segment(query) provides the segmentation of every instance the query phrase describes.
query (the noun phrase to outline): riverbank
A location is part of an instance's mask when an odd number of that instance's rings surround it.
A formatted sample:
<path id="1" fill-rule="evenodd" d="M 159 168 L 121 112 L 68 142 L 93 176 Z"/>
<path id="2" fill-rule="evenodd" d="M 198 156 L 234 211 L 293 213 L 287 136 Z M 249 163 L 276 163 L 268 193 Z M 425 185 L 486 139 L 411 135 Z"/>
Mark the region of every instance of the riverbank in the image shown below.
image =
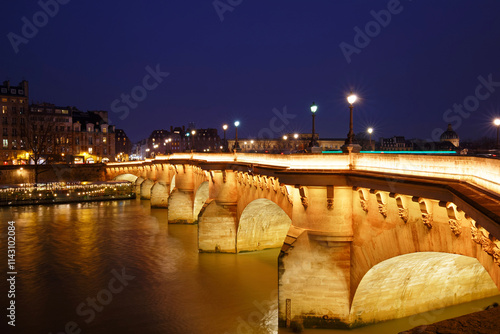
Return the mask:
<path id="1" fill-rule="evenodd" d="M 500 307 L 494 307 L 487 310 L 477 312 L 450 319 L 445 320 L 432 324 L 419 326 L 407 331 L 401 332 L 398 334 L 423 334 L 446 333 L 483 334 L 500 333 Z"/>

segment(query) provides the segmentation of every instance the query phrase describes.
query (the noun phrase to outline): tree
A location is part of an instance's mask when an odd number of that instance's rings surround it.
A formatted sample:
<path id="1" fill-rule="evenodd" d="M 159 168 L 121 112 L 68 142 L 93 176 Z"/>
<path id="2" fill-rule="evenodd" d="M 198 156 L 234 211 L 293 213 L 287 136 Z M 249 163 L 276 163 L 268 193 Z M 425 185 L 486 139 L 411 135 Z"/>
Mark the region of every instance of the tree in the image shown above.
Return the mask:
<path id="1" fill-rule="evenodd" d="M 41 166 L 46 166 L 49 164 L 54 147 L 54 125 L 52 117 L 48 117 L 33 115 L 31 115 L 23 119 L 21 126 L 21 134 L 22 140 L 21 147 L 27 151 L 29 155 L 29 161 L 34 163 L 35 177 L 35 183 L 38 183 L 38 178 L 39 174 L 46 172 L 49 168 L 41 168 Z"/>

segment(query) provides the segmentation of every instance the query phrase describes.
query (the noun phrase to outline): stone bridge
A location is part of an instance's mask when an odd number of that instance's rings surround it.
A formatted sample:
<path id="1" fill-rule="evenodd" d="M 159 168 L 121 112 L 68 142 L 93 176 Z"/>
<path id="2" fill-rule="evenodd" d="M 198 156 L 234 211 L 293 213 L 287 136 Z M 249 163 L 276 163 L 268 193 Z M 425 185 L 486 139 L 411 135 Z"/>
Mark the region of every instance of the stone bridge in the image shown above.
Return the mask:
<path id="1" fill-rule="evenodd" d="M 279 320 L 281 326 L 289 325 L 291 320 L 300 319 L 306 327 L 350 327 L 402 317 L 498 294 L 500 283 L 500 160 L 461 156 L 374 154 L 317 154 L 305 155 L 217 154 L 173 154 L 142 162 L 112 163 L 106 166 L 106 179 L 128 180 L 135 183 L 137 192 L 144 199 L 151 199 L 151 206 L 168 208 L 168 223 L 198 223 L 199 251 L 235 253 L 281 247 L 279 258 Z"/>

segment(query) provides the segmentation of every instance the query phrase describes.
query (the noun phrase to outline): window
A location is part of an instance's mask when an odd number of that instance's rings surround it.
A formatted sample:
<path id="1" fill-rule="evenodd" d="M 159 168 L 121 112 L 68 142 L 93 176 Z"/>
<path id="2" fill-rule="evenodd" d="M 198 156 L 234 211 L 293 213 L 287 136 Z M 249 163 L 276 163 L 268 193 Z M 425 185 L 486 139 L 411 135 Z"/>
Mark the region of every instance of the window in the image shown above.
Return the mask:
<path id="1" fill-rule="evenodd" d="M 107 150 L 105 147 L 103 150 L 103 154 L 106 155 L 107 155 Z"/>
<path id="2" fill-rule="evenodd" d="M 17 123 L 17 118 L 12 118 L 12 125 L 16 125 Z"/>
<path id="3" fill-rule="evenodd" d="M 16 107 L 12 107 L 12 112 L 15 113 L 16 113 L 17 109 L 16 111 Z"/>
<path id="4" fill-rule="evenodd" d="M 3 128 L 3 136 L 8 136 L 8 129 L 7 128 Z"/>
<path id="5" fill-rule="evenodd" d="M 16 89 L 12 89 L 10 90 L 11 94 L 16 94 Z"/>
<path id="6" fill-rule="evenodd" d="M 93 138 L 91 137 L 88 138 L 88 143 L 89 145 L 93 145 Z"/>
<path id="7" fill-rule="evenodd" d="M 104 144 L 105 143 L 107 142 L 107 138 L 105 137 L 104 136 L 102 140 Z"/>
<path id="8" fill-rule="evenodd" d="M 18 94 L 23 95 L 24 93 L 24 91 L 22 90 L 18 90 Z"/>
<path id="9" fill-rule="evenodd" d="M 107 133 L 107 128 L 105 127 L 103 127 L 102 130 L 103 133 Z"/>
<path id="10" fill-rule="evenodd" d="M 20 107 L 19 110 L 20 108 L 19 112 L 20 114 L 24 114 L 24 107 Z"/>
<path id="11" fill-rule="evenodd" d="M 1 100 L 2 102 L 6 102 L 9 100 L 6 98 L 2 98 Z"/>
<path id="12" fill-rule="evenodd" d="M 62 114 L 68 114 L 68 110 L 63 109 L 62 112 Z"/>
<path id="13" fill-rule="evenodd" d="M 2 124 L 8 124 L 8 120 L 7 117 L 3 117 L 2 122 Z"/>
<path id="14" fill-rule="evenodd" d="M 8 139 L 3 139 L 3 148 L 8 148 Z M 6 130 L 5 128 L 4 130 Z"/>
<path id="15" fill-rule="evenodd" d="M 81 144 L 80 143 L 79 137 L 76 137 L 75 140 L 75 144 L 77 145 Z"/>
<path id="16" fill-rule="evenodd" d="M 7 108 L 9 107 L 5 106 L 2 106 L 2 112 L 3 114 L 7 113 Z"/>
<path id="17" fill-rule="evenodd" d="M 17 129 L 13 128 L 12 131 L 12 136 L 17 136 Z"/>
<path id="18" fill-rule="evenodd" d="M 89 147 L 88 150 L 89 154 L 92 154 L 93 149 L 91 148 L 93 147 Z"/>

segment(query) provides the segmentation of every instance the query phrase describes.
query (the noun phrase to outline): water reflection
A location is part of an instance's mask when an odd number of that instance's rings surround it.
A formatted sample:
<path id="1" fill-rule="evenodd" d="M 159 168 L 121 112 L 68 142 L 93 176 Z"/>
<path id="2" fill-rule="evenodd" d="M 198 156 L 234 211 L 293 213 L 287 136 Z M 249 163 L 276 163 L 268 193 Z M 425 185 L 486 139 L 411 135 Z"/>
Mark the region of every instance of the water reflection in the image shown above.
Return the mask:
<path id="1" fill-rule="evenodd" d="M 17 321 L 15 333 L 60 333 L 69 321 L 74 321 L 84 333 L 102 334 L 125 333 L 277 333 L 277 257 L 279 249 L 239 254 L 199 254 L 197 250 L 197 225 L 167 225 L 167 210 L 149 208 L 149 201 L 131 200 L 126 201 L 30 207 L 0 208 L 2 232 L 10 219 L 16 221 L 17 231 Z M 447 309 L 441 313 L 432 313 L 353 330 L 348 333 L 395 333 L 420 324 L 422 319 L 431 322 L 473 311 L 499 300 L 499 297 Z M 98 301 L 114 276 L 111 270 L 123 271 L 134 277 L 122 291 L 112 295 L 112 300 L 87 324 L 88 317 L 77 313 L 76 306 L 94 299 Z M 346 331 L 306 330 L 305 333 L 341 333 Z M 0 248 L 1 254 L 6 254 L 6 242 L 2 242 Z M 7 291 L 5 281 L 2 281 L 1 291 Z M 280 329 L 279 333 L 287 333 L 287 329 Z"/>

